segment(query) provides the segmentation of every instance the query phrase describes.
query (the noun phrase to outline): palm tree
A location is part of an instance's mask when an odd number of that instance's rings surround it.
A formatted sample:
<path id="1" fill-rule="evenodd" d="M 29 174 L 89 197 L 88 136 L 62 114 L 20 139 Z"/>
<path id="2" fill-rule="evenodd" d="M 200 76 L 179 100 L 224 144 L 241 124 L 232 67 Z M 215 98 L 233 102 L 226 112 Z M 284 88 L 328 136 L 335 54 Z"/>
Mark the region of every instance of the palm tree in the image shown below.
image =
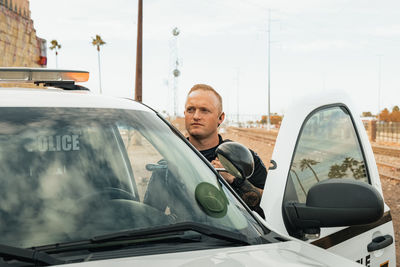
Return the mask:
<path id="1" fill-rule="evenodd" d="M 345 170 L 350 169 L 350 170 L 354 176 L 355 171 L 358 167 L 360 163 L 360 162 L 351 157 L 346 157 L 343 162 L 342 165 Z"/>
<path id="2" fill-rule="evenodd" d="M 56 60 L 56 68 L 58 68 L 58 50 L 61 49 L 61 44 L 59 44 L 57 40 L 53 40 L 52 39 L 51 44 L 50 50 L 55 50 Z"/>
<path id="3" fill-rule="evenodd" d="M 307 196 L 307 194 L 302 184 L 296 171 L 292 168 L 289 170 L 294 173 L 299 184 L 305 196 Z"/>
<path id="4" fill-rule="evenodd" d="M 297 169 L 297 165 L 294 161 L 291 166 L 290 171 L 294 173 L 299 184 L 301 188 L 304 193 L 305 196 L 307 196 L 307 194 L 303 186 L 297 173 L 295 170 L 296 167 Z"/>
<path id="5" fill-rule="evenodd" d="M 329 178 L 343 178 L 345 175 L 345 171 L 347 170 L 343 170 L 343 166 L 341 165 L 335 164 L 331 166 L 328 175 Z"/>
<path id="6" fill-rule="evenodd" d="M 314 176 L 317 181 L 317 182 L 321 182 L 320 181 L 317 175 L 311 166 L 314 165 L 318 164 L 319 162 L 316 161 L 311 159 L 302 159 L 300 162 L 300 168 L 302 172 L 305 169 L 309 168 L 312 172 Z"/>
<path id="7" fill-rule="evenodd" d="M 341 165 L 336 164 L 330 167 L 330 171 L 328 175 L 329 178 L 341 178 L 346 176 L 347 169 L 348 170 L 350 170 L 352 174 L 355 179 L 360 179 L 366 177 L 365 167 L 363 161 L 358 161 L 351 157 L 346 157 L 341 164 Z"/>
<path id="8" fill-rule="evenodd" d="M 97 47 L 98 55 L 99 74 L 99 80 L 100 90 L 100 94 L 102 93 L 101 78 L 100 58 L 100 46 L 101 46 L 107 43 L 103 41 L 100 35 L 96 35 L 96 38 L 93 38 L 92 36 L 92 45 Z"/>

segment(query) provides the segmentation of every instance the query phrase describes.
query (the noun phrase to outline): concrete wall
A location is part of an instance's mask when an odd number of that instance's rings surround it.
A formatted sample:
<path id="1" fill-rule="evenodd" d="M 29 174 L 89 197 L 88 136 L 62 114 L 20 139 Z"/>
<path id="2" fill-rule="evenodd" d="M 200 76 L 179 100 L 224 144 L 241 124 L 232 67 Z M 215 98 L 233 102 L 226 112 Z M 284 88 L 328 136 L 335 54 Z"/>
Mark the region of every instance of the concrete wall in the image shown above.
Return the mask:
<path id="1" fill-rule="evenodd" d="M 46 52 L 46 45 L 44 40 L 36 36 L 36 30 L 34 29 L 33 22 L 30 17 L 29 4 L 29 0 L 0 0 L 0 67 L 44 67 L 46 66 L 39 63 L 41 56 L 45 56 Z"/>

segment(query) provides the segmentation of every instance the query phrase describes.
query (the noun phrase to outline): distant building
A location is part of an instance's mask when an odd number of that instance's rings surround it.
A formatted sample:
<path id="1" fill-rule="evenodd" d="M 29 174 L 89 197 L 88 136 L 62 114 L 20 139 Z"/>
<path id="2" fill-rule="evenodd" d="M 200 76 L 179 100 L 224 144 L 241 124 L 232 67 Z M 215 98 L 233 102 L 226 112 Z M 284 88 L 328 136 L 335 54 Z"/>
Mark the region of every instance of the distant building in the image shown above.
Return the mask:
<path id="1" fill-rule="evenodd" d="M 46 40 L 43 39 L 36 36 L 36 31 L 34 28 L 29 7 L 29 0 L 0 0 L 0 67 L 46 67 L 47 63 L 47 57 L 46 53 L 47 49 Z"/>

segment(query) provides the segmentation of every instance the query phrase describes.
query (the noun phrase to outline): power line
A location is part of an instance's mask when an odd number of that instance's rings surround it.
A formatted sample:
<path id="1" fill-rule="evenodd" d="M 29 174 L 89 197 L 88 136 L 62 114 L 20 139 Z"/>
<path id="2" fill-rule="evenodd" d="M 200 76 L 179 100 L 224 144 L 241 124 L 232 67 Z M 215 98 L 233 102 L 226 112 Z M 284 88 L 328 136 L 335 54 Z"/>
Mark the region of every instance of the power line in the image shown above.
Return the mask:
<path id="1" fill-rule="evenodd" d="M 381 63 L 382 55 L 378 55 L 378 114 L 377 112 L 378 116 L 381 110 L 380 104 L 381 100 Z"/>

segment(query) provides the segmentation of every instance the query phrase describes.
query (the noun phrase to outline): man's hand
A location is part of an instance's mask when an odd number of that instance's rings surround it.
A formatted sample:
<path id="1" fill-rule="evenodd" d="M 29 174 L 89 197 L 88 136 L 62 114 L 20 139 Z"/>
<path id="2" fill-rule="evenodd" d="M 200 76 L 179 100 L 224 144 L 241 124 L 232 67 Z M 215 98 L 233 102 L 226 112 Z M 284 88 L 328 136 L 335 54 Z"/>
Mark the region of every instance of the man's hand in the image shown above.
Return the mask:
<path id="1" fill-rule="evenodd" d="M 239 195 L 250 208 L 253 208 L 259 205 L 261 199 L 262 193 L 259 188 L 256 187 L 246 180 L 242 185 L 237 191 Z"/>
<path id="2" fill-rule="evenodd" d="M 240 188 L 235 189 L 239 195 L 249 207 L 253 208 L 259 205 L 263 191 L 263 190 L 256 187 L 246 180 L 245 180 L 242 185 L 241 184 Z M 230 184 L 232 184 L 235 178 L 234 176 L 226 172 L 220 172 L 220 175 Z M 217 158 L 211 162 L 214 168 L 224 168 L 218 158 Z"/>
<path id="3" fill-rule="evenodd" d="M 226 172 L 220 172 L 220 175 L 231 185 L 234 180 L 236 178 L 232 175 Z M 222 164 L 217 157 L 216 159 L 211 162 L 214 168 L 224 168 Z"/>

